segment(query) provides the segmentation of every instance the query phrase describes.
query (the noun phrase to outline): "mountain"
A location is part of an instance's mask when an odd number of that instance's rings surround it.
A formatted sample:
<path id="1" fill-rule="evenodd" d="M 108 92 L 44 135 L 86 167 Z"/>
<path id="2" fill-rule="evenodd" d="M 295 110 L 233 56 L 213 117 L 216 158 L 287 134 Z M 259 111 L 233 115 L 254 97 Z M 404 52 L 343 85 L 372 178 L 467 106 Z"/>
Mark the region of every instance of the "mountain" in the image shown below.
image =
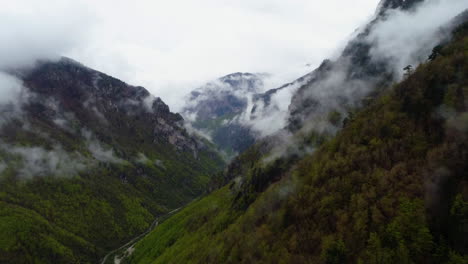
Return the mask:
<path id="1" fill-rule="evenodd" d="M 193 91 L 187 96 L 186 105 L 181 113 L 194 129 L 208 137 L 220 151 L 224 153 L 227 160 L 231 160 L 238 154 L 243 152 L 255 143 L 266 137 L 270 136 L 283 129 L 287 122 L 288 112 L 286 103 L 294 91 L 310 79 L 310 74 L 277 88 L 265 90 L 264 79 L 269 78 L 269 74 L 233 73 L 220 78 Z"/>
<path id="2" fill-rule="evenodd" d="M 166 104 L 159 98 L 155 98 L 143 87 L 133 86 L 67 58 L 56 61 L 40 61 L 30 68 L 11 69 L 5 74 L 18 83 L 17 95 L 13 100 L 0 106 L 0 263 L 96 263 L 106 252 L 119 246 L 125 241 L 146 229 L 157 215 L 161 215 L 190 201 L 206 191 L 211 181 L 211 175 L 223 168 L 224 162 L 205 140 L 192 136 L 184 129 L 182 116 L 171 112 Z"/>
<path id="3" fill-rule="evenodd" d="M 249 108 L 253 97 L 262 91 L 264 85 L 263 80 L 265 76 L 261 74 L 241 73 L 233 73 L 220 78 L 201 87 L 191 92 L 186 101 L 186 106 L 183 110 L 182 113 L 195 129 L 209 135 L 216 146 L 225 153 L 228 159 L 245 150 L 254 143 L 258 133 L 242 120 Z"/>
<path id="4" fill-rule="evenodd" d="M 410 10 L 423 1 L 419 0 L 387 0 L 380 3 L 375 16 L 366 27 L 359 30 L 355 38 L 351 40 L 337 59 L 333 60 L 324 60 L 317 69 L 291 82 L 265 92 L 260 92 L 263 87 L 262 76 L 246 73 L 238 73 L 230 74 L 193 91 L 187 98 L 187 106 L 182 112 L 186 119 L 190 120 L 193 127 L 211 136 L 214 144 L 227 154 L 228 159 L 232 159 L 237 153 L 241 153 L 260 139 L 279 131 L 286 125 L 291 132 L 296 133 L 300 130 L 314 130 L 318 135 L 333 134 L 340 129 L 341 125 L 353 108 L 358 107 L 373 97 L 377 91 L 373 88 L 388 85 L 399 78 L 400 72 L 405 65 L 395 71 L 393 63 L 386 58 L 371 55 L 373 44 L 370 37 L 379 23 L 386 20 L 390 10 Z M 278 106 L 284 98 L 279 93 L 294 93 L 288 111 L 284 111 Z M 349 92 L 336 96 L 344 86 L 348 86 Z M 306 126 L 305 123 L 315 123 L 313 127 Z M 279 98 L 272 104 L 274 97 Z M 422 49 L 421 54 L 428 52 Z"/>
<path id="5" fill-rule="evenodd" d="M 383 87 L 398 79 L 400 73 L 405 65 L 398 69 L 394 68 L 393 61 L 383 56 L 375 56 L 374 51 L 376 44 L 371 37 L 378 29 L 379 23 L 387 21 L 388 12 L 396 9 L 401 10 L 406 10 L 414 8 L 423 0 L 382 0 L 377 9 L 375 17 L 347 44 L 339 57 L 334 60 L 326 60 L 314 71 L 306 75 L 307 79 L 293 96 L 290 106 L 289 128 L 294 131 L 304 127 L 305 122 L 321 123 L 318 132 L 334 132 L 340 125 L 350 110 L 361 105 L 364 101 L 359 101 L 354 98 L 367 99 L 372 98 L 376 93 L 375 87 Z M 337 117 L 331 122 L 323 119 L 324 114 Z M 348 91 L 339 96 L 335 95 L 344 89 Z"/>
<path id="6" fill-rule="evenodd" d="M 422 2 L 425 0 L 382 0 L 379 5 L 377 12 L 379 16 L 384 16 L 386 11 L 387 11 L 391 9 L 400 9 L 407 10 L 412 8 L 417 4 Z"/>
<path id="7" fill-rule="evenodd" d="M 223 175 L 230 183 L 191 204 L 164 222 L 135 246 L 132 254 L 127 261 L 131 263 L 443 263 L 466 263 L 468 259 L 467 231 L 468 213 L 468 154 L 466 148 L 468 144 L 468 89 L 468 28 L 466 12 L 438 30 L 430 42 L 418 42 L 412 55 L 423 60 L 407 60 L 402 49 L 397 61 L 374 55 L 379 42 L 371 42 L 382 21 L 391 21 L 388 16 L 390 10 L 398 8 L 410 14 L 421 1 L 386 1 L 381 2 L 375 18 L 347 46 L 337 60 L 324 62 L 318 69 L 304 77 L 305 83 L 299 88 L 290 105 L 290 122 L 288 129 L 258 142 L 234 160 Z M 409 66 L 404 73 L 400 64 L 409 61 L 422 63 L 414 70 Z M 434 46 L 418 46 L 422 43 L 430 43 Z M 406 43 L 408 50 L 413 43 Z"/>

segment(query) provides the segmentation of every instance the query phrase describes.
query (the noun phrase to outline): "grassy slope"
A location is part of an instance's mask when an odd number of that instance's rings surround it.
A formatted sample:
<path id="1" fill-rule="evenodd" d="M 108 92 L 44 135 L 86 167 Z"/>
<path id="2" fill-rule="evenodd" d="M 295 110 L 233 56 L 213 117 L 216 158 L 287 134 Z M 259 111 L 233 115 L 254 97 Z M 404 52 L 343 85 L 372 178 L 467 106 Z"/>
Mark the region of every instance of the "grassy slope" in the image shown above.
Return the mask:
<path id="1" fill-rule="evenodd" d="M 305 157 L 287 171 L 279 170 L 283 178 L 279 181 L 267 180 L 273 169 L 258 173 L 258 163 L 245 176 L 251 179 L 241 187 L 232 184 L 191 205 L 172 217 L 137 244 L 130 263 L 393 263 L 466 263 L 468 259 L 467 231 L 468 215 L 468 115 L 466 111 L 468 103 L 468 30 L 465 24 L 458 32 L 454 41 L 444 47 L 436 60 L 422 65 L 407 79 L 386 92 L 372 104 L 355 115 L 335 138 L 323 144 L 315 154 Z M 266 191 L 254 187 L 263 184 Z"/>

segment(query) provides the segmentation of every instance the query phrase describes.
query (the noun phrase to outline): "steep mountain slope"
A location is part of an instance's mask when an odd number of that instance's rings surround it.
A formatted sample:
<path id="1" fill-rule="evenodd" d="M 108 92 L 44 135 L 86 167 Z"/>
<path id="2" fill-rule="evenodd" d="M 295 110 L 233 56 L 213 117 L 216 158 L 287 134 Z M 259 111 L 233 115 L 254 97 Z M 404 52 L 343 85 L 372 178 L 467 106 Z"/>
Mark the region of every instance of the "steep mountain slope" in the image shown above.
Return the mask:
<path id="1" fill-rule="evenodd" d="M 210 135 L 214 144 L 221 150 L 226 153 L 227 158 L 229 159 L 242 152 L 254 143 L 258 133 L 241 120 L 252 103 L 253 97 L 263 89 L 263 80 L 264 76 L 258 74 L 244 73 L 233 73 L 220 78 L 201 87 L 191 92 L 187 99 L 187 104 L 182 113 L 191 123 L 194 128 L 201 131 L 206 134 Z"/>
<path id="2" fill-rule="evenodd" d="M 182 205 L 206 191 L 210 181 L 210 175 L 223 167 L 223 160 L 201 140 L 190 136 L 183 127 L 183 117 L 171 112 L 161 99 L 152 97 L 144 88 L 132 86 L 66 58 L 56 62 L 48 61 L 38 62 L 33 68 L 9 71 L 10 78 L 16 77 L 20 88 L 14 101 L 1 105 L 0 142 L 0 263 L 96 263 L 105 252 L 118 246 L 125 240 L 146 229 L 156 216 Z"/>
<path id="3" fill-rule="evenodd" d="M 234 73 L 207 84 L 193 91 L 186 99 L 186 106 L 181 113 L 199 133 L 207 135 L 218 148 L 224 153 L 227 160 L 234 158 L 237 154 L 241 153 L 260 140 L 273 134 L 284 128 L 287 123 L 288 112 L 287 108 L 289 100 L 293 92 L 310 80 L 312 74 L 308 74 L 290 83 L 263 92 L 266 79 L 272 77 L 267 74 Z"/>
<path id="4" fill-rule="evenodd" d="M 294 162 L 285 157 L 270 163 L 262 161 L 262 145 L 252 148 L 240 157 L 244 162 L 237 180 L 189 206 L 166 221 L 137 245 L 134 253 L 129 261 L 133 263 L 439 263 L 466 263 L 468 259 L 467 231 L 468 215 L 468 126 L 467 113 L 468 103 L 468 23 L 455 30 L 454 40 L 438 48 L 431 56 L 431 61 L 421 65 L 397 85 L 379 88 L 379 94 L 367 106 L 354 113 L 336 137 L 322 144 L 314 154 L 307 155 Z"/>
<path id="5" fill-rule="evenodd" d="M 381 54 L 376 54 L 376 48 L 378 44 L 373 37 L 380 28 L 378 28 L 379 23 L 384 22 L 388 19 L 388 13 L 394 10 L 408 10 L 416 7 L 423 0 L 384 0 L 380 2 L 375 16 L 364 28 L 360 29 L 359 34 L 348 43 L 339 57 L 333 61 L 325 60 L 318 69 L 308 74 L 308 79 L 293 96 L 290 106 L 289 128 L 294 131 L 305 128 L 304 123 L 320 124 L 308 129 L 320 130 L 317 132 L 335 132 L 338 124 L 344 120 L 350 110 L 361 105 L 366 97 L 372 97 L 376 91 L 375 87 L 383 87 L 398 79 L 405 64 L 395 70 L 395 63 L 393 58 L 388 58 Z M 330 114 L 335 114 L 339 122 L 328 122 L 326 116 Z M 424 54 L 426 48 L 421 48 L 421 53 Z M 414 53 L 412 57 L 417 57 Z"/>
<path id="6" fill-rule="evenodd" d="M 386 21 L 393 10 L 413 10 L 422 0 L 384 0 L 379 4 L 375 16 L 366 27 L 359 30 L 357 35 L 349 42 L 339 57 L 333 60 L 326 60 L 315 70 L 289 83 L 262 93 L 256 93 L 262 85 L 261 77 L 250 74 L 244 74 L 238 73 L 226 76 L 193 92 L 187 101 L 189 106 L 185 109 L 184 114 L 192 123 L 195 128 L 200 129 L 213 137 L 213 142 L 231 158 L 237 153 L 241 153 L 255 142 L 282 129 L 286 124 L 291 132 L 296 133 L 300 130 L 306 134 L 312 130 L 319 135 L 333 134 L 340 129 L 342 123 L 353 108 L 359 107 L 371 99 L 375 95 L 377 87 L 382 87 L 400 78 L 402 69 L 406 64 L 395 70 L 395 58 L 389 58 L 375 52 L 376 41 L 374 36 L 379 29 L 380 23 Z M 429 51 L 424 48 L 417 54 L 412 54 L 412 58 L 407 63 L 420 62 L 419 54 L 425 54 Z M 285 99 L 289 100 L 290 94 L 294 94 L 288 111 L 279 107 Z M 234 78 L 236 81 L 226 81 Z M 281 93 L 289 95 L 283 97 Z M 345 86 L 346 92 L 342 91 Z"/>

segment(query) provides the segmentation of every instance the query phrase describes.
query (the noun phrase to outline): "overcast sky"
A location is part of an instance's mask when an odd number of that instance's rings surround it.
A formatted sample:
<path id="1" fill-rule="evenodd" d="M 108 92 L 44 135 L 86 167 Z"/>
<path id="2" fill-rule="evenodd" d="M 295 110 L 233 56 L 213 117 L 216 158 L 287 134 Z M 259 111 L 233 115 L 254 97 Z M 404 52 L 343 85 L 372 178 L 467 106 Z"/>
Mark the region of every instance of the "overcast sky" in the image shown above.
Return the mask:
<path id="1" fill-rule="evenodd" d="M 66 55 L 86 65 L 121 79 L 131 84 L 143 86 L 170 105 L 172 110 L 179 110 L 183 96 L 193 89 L 209 80 L 234 72 L 270 72 L 274 77 L 268 88 L 290 81 L 313 69 L 324 59 L 332 55 L 358 27 L 371 18 L 379 0 L 239 0 L 235 1 L 213 0 L 126 0 L 46 0 L 18 0 L 12 1 L 0 0 L 0 65 L 25 63 L 31 58 L 52 56 L 56 54 Z"/>

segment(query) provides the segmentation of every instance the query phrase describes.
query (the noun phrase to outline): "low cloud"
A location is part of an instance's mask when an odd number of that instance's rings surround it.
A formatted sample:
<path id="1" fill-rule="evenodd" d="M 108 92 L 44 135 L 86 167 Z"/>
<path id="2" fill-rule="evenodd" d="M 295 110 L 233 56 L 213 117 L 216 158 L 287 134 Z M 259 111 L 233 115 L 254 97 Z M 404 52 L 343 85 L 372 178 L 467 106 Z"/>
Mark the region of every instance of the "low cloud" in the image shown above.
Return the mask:
<path id="1" fill-rule="evenodd" d="M 87 147 L 90 152 L 95 159 L 101 162 L 112 163 L 124 163 L 125 161 L 121 159 L 116 156 L 113 149 L 111 148 L 107 148 L 103 147 L 103 146 L 93 134 L 92 132 L 88 130 L 83 128 L 81 131 L 82 136 L 84 137 L 86 141 Z"/>
<path id="2" fill-rule="evenodd" d="M 408 12 L 397 10 L 391 10 L 386 13 L 387 18 L 377 23 L 373 28 L 367 40 L 374 45 L 370 54 L 375 58 L 388 60 L 393 67 L 394 72 L 401 78 L 403 74 L 402 68 L 410 64 L 417 65 L 426 60 L 433 47 L 449 36 L 450 31 L 442 31 L 443 27 L 448 25 L 450 21 L 464 10 L 468 8 L 468 0 L 452 0 L 448 1 L 436 0 L 427 0 L 414 11 Z"/>
<path id="3" fill-rule="evenodd" d="M 45 3 L 41 1 L 36 1 L 16 0 L 18 1 L 2 2 L 0 12 L 0 69 L 22 67 L 31 65 L 38 59 L 51 59 L 58 58 L 65 53 L 70 51 L 83 41 L 87 27 L 93 19 L 83 5 L 73 1 L 66 1 L 52 0 Z"/>
<path id="4" fill-rule="evenodd" d="M 175 111 L 180 111 L 184 106 L 183 96 L 190 92 L 193 88 L 225 74 L 238 71 L 253 72 L 268 72 L 277 76 L 277 80 L 268 88 L 274 88 L 303 74 L 310 70 L 305 64 L 317 65 L 325 54 L 331 53 L 333 43 L 339 42 L 371 14 L 379 0 L 363 0 L 349 1 L 333 0 L 325 2 L 317 0 L 261 1 L 242 0 L 238 1 L 186 1 L 182 0 L 166 1 L 155 1 L 137 0 L 132 2 L 105 0 L 100 1 L 80 0 L 94 12 L 98 21 L 93 25 L 88 41 L 65 55 L 75 58 L 89 66 L 129 82 L 144 86 L 155 95 L 160 97 Z M 150 32 L 142 24 L 151 27 Z"/>
<path id="5" fill-rule="evenodd" d="M 17 110 L 19 101 L 26 91 L 22 86 L 22 81 L 10 73 L 19 68 L 26 68 L 32 66 L 38 59 L 48 59 L 53 60 L 70 51 L 85 39 L 87 26 L 93 19 L 83 5 L 73 1 L 50 0 L 46 4 L 42 1 L 16 0 L 18 1 L 2 1 L 0 11 L 0 106 L 3 116 L 6 108 L 10 115 L 13 109 Z"/>
<path id="6" fill-rule="evenodd" d="M 357 77 L 362 70 L 346 56 L 339 57 L 336 61 L 329 64 L 331 68 L 319 74 L 316 78 L 295 100 L 291 104 L 290 109 L 292 113 L 298 112 L 295 118 L 302 121 L 304 131 L 309 131 L 334 133 L 340 127 L 330 123 L 329 113 L 336 113 L 341 122 L 348 115 L 348 111 L 360 106 L 363 100 L 382 80 L 385 75 L 394 76 L 393 81 L 400 81 L 403 76 L 403 67 L 409 64 L 417 65 L 426 61 L 434 46 L 447 39 L 451 34 L 450 21 L 468 7 L 468 0 L 443 1 L 439 0 L 427 0 L 411 11 L 397 10 L 389 10 L 383 19 L 379 19 L 371 26 L 369 35 L 362 41 L 371 45 L 370 60 L 386 68 L 373 77 L 365 74 L 361 77 Z M 305 104 L 310 106 L 305 110 L 300 108 Z"/>
<path id="7" fill-rule="evenodd" d="M 15 77 L 5 73 L 0 72 L 0 105 L 11 104 L 16 104 L 22 90 L 22 85 L 21 81 L 16 78 Z"/>
<path id="8" fill-rule="evenodd" d="M 59 143 L 55 143 L 51 149 L 38 146 L 31 147 L 12 145 L 4 142 L 0 142 L 0 155 L 5 160 L 0 163 L 0 174 L 7 168 L 13 168 L 19 177 L 27 179 L 44 176 L 69 177 L 77 175 L 78 173 L 96 166 L 97 162 L 112 163 L 124 163 L 125 161 L 117 157 L 112 148 L 106 148 L 88 131 L 82 129 L 82 134 L 86 141 L 86 145 L 89 152 L 93 158 L 86 157 L 77 151 L 66 151 Z"/>
<path id="9" fill-rule="evenodd" d="M 261 137 L 265 137 L 273 134 L 284 128 L 287 124 L 289 116 L 289 107 L 292 97 L 299 87 L 309 80 L 309 76 L 305 76 L 305 77 L 283 86 L 277 91 L 271 95 L 267 103 L 262 99 L 254 101 L 252 97 L 249 97 L 249 103 L 246 111 L 240 115 L 238 122 L 251 128 Z M 267 84 L 271 78 L 270 76 L 264 80 Z"/>
<path id="10" fill-rule="evenodd" d="M 295 95 L 289 109 L 293 116 L 292 121 L 301 124 L 295 133 L 309 135 L 312 131 L 318 135 L 328 134 L 333 135 L 340 129 L 342 122 L 349 112 L 362 105 L 364 98 L 380 83 L 385 75 L 394 77 L 393 81 L 400 81 L 403 76 L 403 67 L 409 64 L 416 66 L 426 61 L 434 46 L 444 41 L 449 37 L 452 30 L 450 22 L 459 14 L 468 8 L 468 0 L 443 1 L 439 0 L 428 0 L 411 11 L 396 10 L 388 11 L 383 19 L 378 20 L 369 27 L 370 31 L 366 38 L 358 40 L 371 45 L 370 60 L 386 69 L 375 75 L 361 75 L 362 69 L 345 55 L 339 57 L 333 62 L 326 62 L 322 65 L 323 69 L 309 75 L 308 78 L 312 79 L 299 94 Z M 280 143 L 271 151 L 270 160 L 289 153 L 308 153 L 314 149 L 301 149 L 304 144 L 300 141 L 301 136 L 293 136 L 286 131 L 281 131 L 273 138 Z M 262 118 L 273 125 L 281 120 L 274 119 L 275 115 L 267 116 L 270 112 L 276 115 L 275 111 L 264 111 L 267 115 Z"/>
<path id="11" fill-rule="evenodd" d="M 0 150 L 8 155 L 9 155 L 8 163 L 3 163 L 3 169 L 10 167 L 16 169 L 19 176 L 23 178 L 30 178 L 40 176 L 55 176 L 68 177 L 76 175 L 77 172 L 82 171 L 87 168 L 90 164 L 84 157 L 77 153 L 68 153 L 59 146 L 55 146 L 54 148 L 49 150 L 41 147 L 30 147 L 14 146 L 3 143 L 0 146 Z M 20 161 L 18 164 L 13 157 L 20 157 Z"/>

